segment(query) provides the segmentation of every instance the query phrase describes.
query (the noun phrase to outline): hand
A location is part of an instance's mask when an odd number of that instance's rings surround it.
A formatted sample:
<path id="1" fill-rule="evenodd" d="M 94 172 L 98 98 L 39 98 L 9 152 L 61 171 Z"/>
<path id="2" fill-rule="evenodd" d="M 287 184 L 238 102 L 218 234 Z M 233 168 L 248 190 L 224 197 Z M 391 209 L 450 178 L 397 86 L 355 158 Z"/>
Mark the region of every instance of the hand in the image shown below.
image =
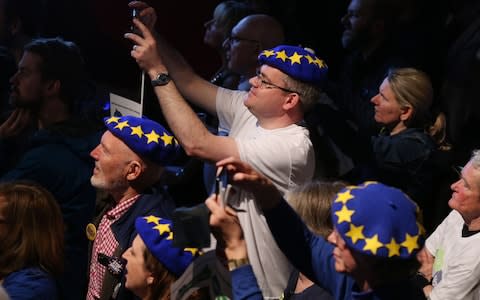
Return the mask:
<path id="1" fill-rule="evenodd" d="M 142 69 L 148 73 L 152 79 L 160 72 L 165 72 L 166 68 L 163 62 L 159 53 L 156 40 L 149 29 L 138 19 L 134 17 L 133 21 L 134 25 L 140 30 L 141 36 L 137 34 L 133 33 L 126 33 L 124 37 L 130 40 L 135 44 L 131 52 L 131 56 L 135 59 L 141 69 Z"/>
<path id="2" fill-rule="evenodd" d="M 253 193 L 257 202 L 258 202 L 263 209 L 269 209 L 274 207 L 281 201 L 282 197 L 279 191 L 267 177 L 253 169 L 250 165 L 234 157 L 230 157 L 220 161 L 215 165 L 218 167 L 224 166 L 231 176 L 231 181 L 242 188 Z"/>
<path id="3" fill-rule="evenodd" d="M 211 212 L 210 219 L 210 224 L 212 232 L 217 240 L 217 246 L 225 251 L 225 255 L 227 259 L 238 259 L 247 257 L 247 250 L 242 228 L 241 228 L 237 214 L 231 207 L 223 207 L 221 198 L 214 194 L 213 194 L 204 202 Z"/>
<path id="4" fill-rule="evenodd" d="M 137 17 L 141 19 L 141 21 L 151 32 L 155 32 L 155 26 L 157 19 L 157 15 L 155 9 L 147 4 L 147 3 L 140 1 L 132 1 L 128 3 L 129 7 L 138 11 L 139 11 L 139 15 Z"/>
<path id="5" fill-rule="evenodd" d="M 8 138 L 13 137 L 19 134 L 29 125 L 32 120 L 32 115 L 31 111 L 23 108 L 16 108 L 10 115 L 5 122 L 0 125 L 0 138 Z"/>
<path id="6" fill-rule="evenodd" d="M 433 275 L 432 273 L 434 261 L 434 258 L 425 247 L 417 253 L 417 258 L 418 260 L 421 264 L 420 269 L 418 270 L 426 279 L 431 280 Z"/>

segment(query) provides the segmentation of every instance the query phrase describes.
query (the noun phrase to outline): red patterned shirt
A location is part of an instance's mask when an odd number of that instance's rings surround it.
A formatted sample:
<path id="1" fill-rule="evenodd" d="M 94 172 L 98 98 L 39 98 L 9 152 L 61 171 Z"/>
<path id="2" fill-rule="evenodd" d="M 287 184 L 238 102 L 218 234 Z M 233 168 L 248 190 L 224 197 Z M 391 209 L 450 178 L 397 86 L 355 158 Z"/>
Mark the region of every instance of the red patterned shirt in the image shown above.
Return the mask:
<path id="1" fill-rule="evenodd" d="M 119 245 L 111 229 L 111 225 L 117 220 L 132 206 L 139 196 L 137 195 L 133 197 L 121 202 L 110 210 L 104 214 L 99 225 L 98 232 L 93 244 L 90 268 L 90 278 L 87 295 L 87 300 L 94 300 L 100 298 L 103 280 L 106 271 L 106 267 L 99 263 L 97 259 L 98 254 L 102 253 L 108 256 L 112 256 L 115 250 Z"/>

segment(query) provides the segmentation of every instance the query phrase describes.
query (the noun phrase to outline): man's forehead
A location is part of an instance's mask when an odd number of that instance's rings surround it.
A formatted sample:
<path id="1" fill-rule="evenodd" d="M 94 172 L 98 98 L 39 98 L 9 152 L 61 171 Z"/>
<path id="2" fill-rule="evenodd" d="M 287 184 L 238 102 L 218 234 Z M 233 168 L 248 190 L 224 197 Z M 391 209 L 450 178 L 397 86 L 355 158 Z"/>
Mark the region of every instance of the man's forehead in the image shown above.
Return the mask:
<path id="1" fill-rule="evenodd" d="M 25 51 L 22 57 L 19 62 L 19 68 L 23 68 L 31 70 L 39 69 L 40 66 L 42 62 L 42 58 L 38 55 L 34 53 L 27 51 Z"/>

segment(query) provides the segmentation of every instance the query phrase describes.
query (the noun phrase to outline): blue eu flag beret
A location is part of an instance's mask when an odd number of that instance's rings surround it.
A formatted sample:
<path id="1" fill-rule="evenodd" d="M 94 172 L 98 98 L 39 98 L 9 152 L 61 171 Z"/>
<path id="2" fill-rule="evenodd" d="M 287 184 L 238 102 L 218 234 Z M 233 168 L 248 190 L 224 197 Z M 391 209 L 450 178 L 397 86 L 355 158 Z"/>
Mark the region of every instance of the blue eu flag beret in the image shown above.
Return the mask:
<path id="1" fill-rule="evenodd" d="M 162 126 L 156 122 L 149 119 L 131 116 L 127 116 L 115 117 L 117 116 L 103 118 L 108 130 L 114 135 L 121 140 L 134 152 L 139 155 L 147 158 L 156 163 L 163 165 L 167 164 L 173 161 L 179 152 L 180 146 L 174 137 Z"/>
<path id="2" fill-rule="evenodd" d="M 422 248 L 425 238 L 425 231 L 419 220 L 420 211 L 417 205 L 406 195 L 401 190 L 376 182 L 366 182 L 358 186 L 349 186 L 341 190 L 337 195 L 332 206 L 332 218 L 334 226 L 350 248 L 364 254 L 387 258 L 411 258 Z"/>
<path id="3" fill-rule="evenodd" d="M 180 248 L 173 246 L 173 233 L 172 229 L 173 223 L 169 220 L 151 215 L 144 217 L 138 217 L 135 222 L 135 226 L 138 233 L 148 249 L 157 260 L 161 262 L 163 266 L 178 277 L 180 277 L 194 259 L 201 254 L 198 248 Z"/>
<path id="4" fill-rule="evenodd" d="M 326 80 L 328 71 L 328 67 L 324 61 L 320 59 L 310 50 L 296 46 L 280 45 L 272 49 L 268 49 L 261 52 L 258 57 L 259 63 L 271 66 L 280 70 L 284 73 L 297 80 L 318 86 L 322 86 Z"/>

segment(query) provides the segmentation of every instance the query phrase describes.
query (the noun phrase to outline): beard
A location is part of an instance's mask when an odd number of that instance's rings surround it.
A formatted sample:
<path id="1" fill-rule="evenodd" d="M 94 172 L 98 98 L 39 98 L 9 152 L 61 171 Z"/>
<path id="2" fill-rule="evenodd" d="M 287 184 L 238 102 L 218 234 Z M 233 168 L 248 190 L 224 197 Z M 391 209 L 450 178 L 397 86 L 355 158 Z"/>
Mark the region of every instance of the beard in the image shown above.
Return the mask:
<path id="1" fill-rule="evenodd" d="M 128 188 L 128 183 L 127 181 L 123 179 L 117 180 L 112 180 L 108 181 L 103 178 L 95 174 L 91 176 L 90 181 L 92 186 L 96 188 L 107 192 L 123 190 L 127 188 Z"/>
<path id="2" fill-rule="evenodd" d="M 28 100 L 24 98 L 20 95 L 18 91 L 14 90 L 11 91 L 9 98 L 9 103 L 12 108 L 22 108 L 27 109 L 33 111 L 39 111 L 43 103 L 42 99 L 32 99 Z"/>

